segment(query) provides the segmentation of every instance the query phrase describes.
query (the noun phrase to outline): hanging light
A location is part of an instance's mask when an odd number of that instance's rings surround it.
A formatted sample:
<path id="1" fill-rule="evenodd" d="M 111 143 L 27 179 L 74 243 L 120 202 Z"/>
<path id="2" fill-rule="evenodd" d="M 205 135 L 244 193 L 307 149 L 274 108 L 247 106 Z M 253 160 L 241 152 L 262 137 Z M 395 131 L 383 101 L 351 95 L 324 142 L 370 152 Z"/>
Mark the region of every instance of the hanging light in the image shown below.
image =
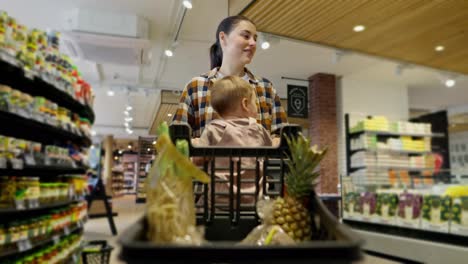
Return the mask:
<path id="1" fill-rule="evenodd" d="M 193 8 L 192 1 L 190 0 L 184 0 L 183 3 L 184 7 L 188 9 L 192 9 Z"/>

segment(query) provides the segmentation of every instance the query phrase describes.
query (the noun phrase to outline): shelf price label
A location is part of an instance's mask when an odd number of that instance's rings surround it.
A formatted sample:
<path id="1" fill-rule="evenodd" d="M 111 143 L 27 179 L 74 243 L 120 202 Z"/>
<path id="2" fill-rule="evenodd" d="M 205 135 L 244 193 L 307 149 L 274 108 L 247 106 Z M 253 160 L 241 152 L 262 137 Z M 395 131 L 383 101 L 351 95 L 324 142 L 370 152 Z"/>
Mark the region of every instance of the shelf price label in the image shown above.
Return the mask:
<path id="1" fill-rule="evenodd" d="M 23 252 L 31 249 L 32 247 L 31 241 L 28 239 L 24 240 L 22 240 L 17 242 L 18 251 L 21 252 Z"/>
<path id="2" fill-rule="evenodd" d="M 31 166 L 35 166 L 36 164 L 36 162 L 33 155 L 29 154 L 24 156 L 26 165 Z"/>
<path id="3" fill-rule="evenodd" d="M 64 234 L 68 236 L 70 234 L 70 230 L 68 226 L 65 226 L 64 229 Z"/>
<path id="4" fill-rule="evenodd" d="M 57 245 L 60 241 L 60 236 L 58 235 L 54 235 L 52 239 L 52 240 L 54 243 L 54 245 Z"/>

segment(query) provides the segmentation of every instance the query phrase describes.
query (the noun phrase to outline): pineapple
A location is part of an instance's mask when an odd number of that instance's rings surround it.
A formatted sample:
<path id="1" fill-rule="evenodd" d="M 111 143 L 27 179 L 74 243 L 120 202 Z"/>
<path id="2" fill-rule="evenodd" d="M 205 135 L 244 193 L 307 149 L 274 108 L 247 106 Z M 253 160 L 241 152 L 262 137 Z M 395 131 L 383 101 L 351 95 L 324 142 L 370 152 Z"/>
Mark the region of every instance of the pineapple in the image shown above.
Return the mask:
<path id="1" fill-rule="evenodd" d="M 319 174 L 316 170 L 316 167 L 323 158 L 327 150 L 319 151 L 316 146 L 310 148 L 310 140 L 301 135 L 295 138 L 286 138 L 291 152 L 287 164 L 289 171 L 285 176 L 285 183 L 286 189 L 284 198 L 278 197 L 274 202 L 272 210 L 273 215 L 270 219 L 272 224 L 280 225 L 287 234 L 297 242 L 310 240 L 312 234 L 311 225 L 311 215 L 307 207 L 306 202 L 312 192 Z"/>

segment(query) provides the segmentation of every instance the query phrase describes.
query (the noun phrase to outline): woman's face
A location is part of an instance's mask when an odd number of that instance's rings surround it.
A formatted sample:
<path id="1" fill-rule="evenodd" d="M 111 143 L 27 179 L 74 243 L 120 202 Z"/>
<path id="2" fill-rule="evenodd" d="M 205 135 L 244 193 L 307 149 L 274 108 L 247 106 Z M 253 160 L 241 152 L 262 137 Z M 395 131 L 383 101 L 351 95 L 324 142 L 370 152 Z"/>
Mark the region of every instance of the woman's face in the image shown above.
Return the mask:
<path id="1" fill-rule="evenodd" d="M 223 54 L 223 62 L 225 58 L 226 59 L 232 62 L 237 61 L 244 65 L 249 64 L 252 60 L 256 51 L 256 42 L 257 38 L 256 27 L 251 23 L 247 21 L 240 21 L 229 34 L 220 33 L 220 41 L 222 46 Z"/>

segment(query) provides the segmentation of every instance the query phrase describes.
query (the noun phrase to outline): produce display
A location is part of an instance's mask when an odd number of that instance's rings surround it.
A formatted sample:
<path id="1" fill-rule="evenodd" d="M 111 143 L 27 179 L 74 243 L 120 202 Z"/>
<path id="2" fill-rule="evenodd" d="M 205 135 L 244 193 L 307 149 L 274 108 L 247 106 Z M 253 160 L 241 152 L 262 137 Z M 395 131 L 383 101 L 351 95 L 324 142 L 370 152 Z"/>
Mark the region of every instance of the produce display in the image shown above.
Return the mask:
<path id="1" fill-rule="evenodd" d="M 0 55 L 1 59 L 10 63 L 10 64 L 22 67 L 27 76 L 35 76 L 65 92 L 81 103 L 92 106 L 93 102 L 93 92 L 90 85 L 81 78 L 81 75 L 69 57 L 59 52 L 59 45 L 60 33 L 56 32 L 47 32 L 37 29 L 29 29 L 25 26 L 17 22 L 16 19 L 10 16 L 4 11 L 0 11 Z"/>
<path id="2" fill-rule="evenodd" d="M 47 205 L 53 203 L 68 201 L 77 196 L 83 196 L 87 190 L 87 184 L 85 179 L 81 176 L 67 176 L 61 177 L 55 181 L 51 182 L 44 181 L 38 177 L 28 177 L 4 176 L 0 178 L 0 208 L 15 208 L 19 209 L 34 208 Z"/>
<path id="3" fill-rule="evenodd" d="M 380 189 L 375 192 L 349 192 L 345 195 L 344 204 L 344 218 L 346 219 L 400 226 L 410 228 L 423 229 L 435 232 L 451 233 L 461 235 L 468 235 L 468 186 L 464 185 L 449 185 L 442 188 L 443 192 L 438 188 L 414 190 L 392 189 Z"/>

